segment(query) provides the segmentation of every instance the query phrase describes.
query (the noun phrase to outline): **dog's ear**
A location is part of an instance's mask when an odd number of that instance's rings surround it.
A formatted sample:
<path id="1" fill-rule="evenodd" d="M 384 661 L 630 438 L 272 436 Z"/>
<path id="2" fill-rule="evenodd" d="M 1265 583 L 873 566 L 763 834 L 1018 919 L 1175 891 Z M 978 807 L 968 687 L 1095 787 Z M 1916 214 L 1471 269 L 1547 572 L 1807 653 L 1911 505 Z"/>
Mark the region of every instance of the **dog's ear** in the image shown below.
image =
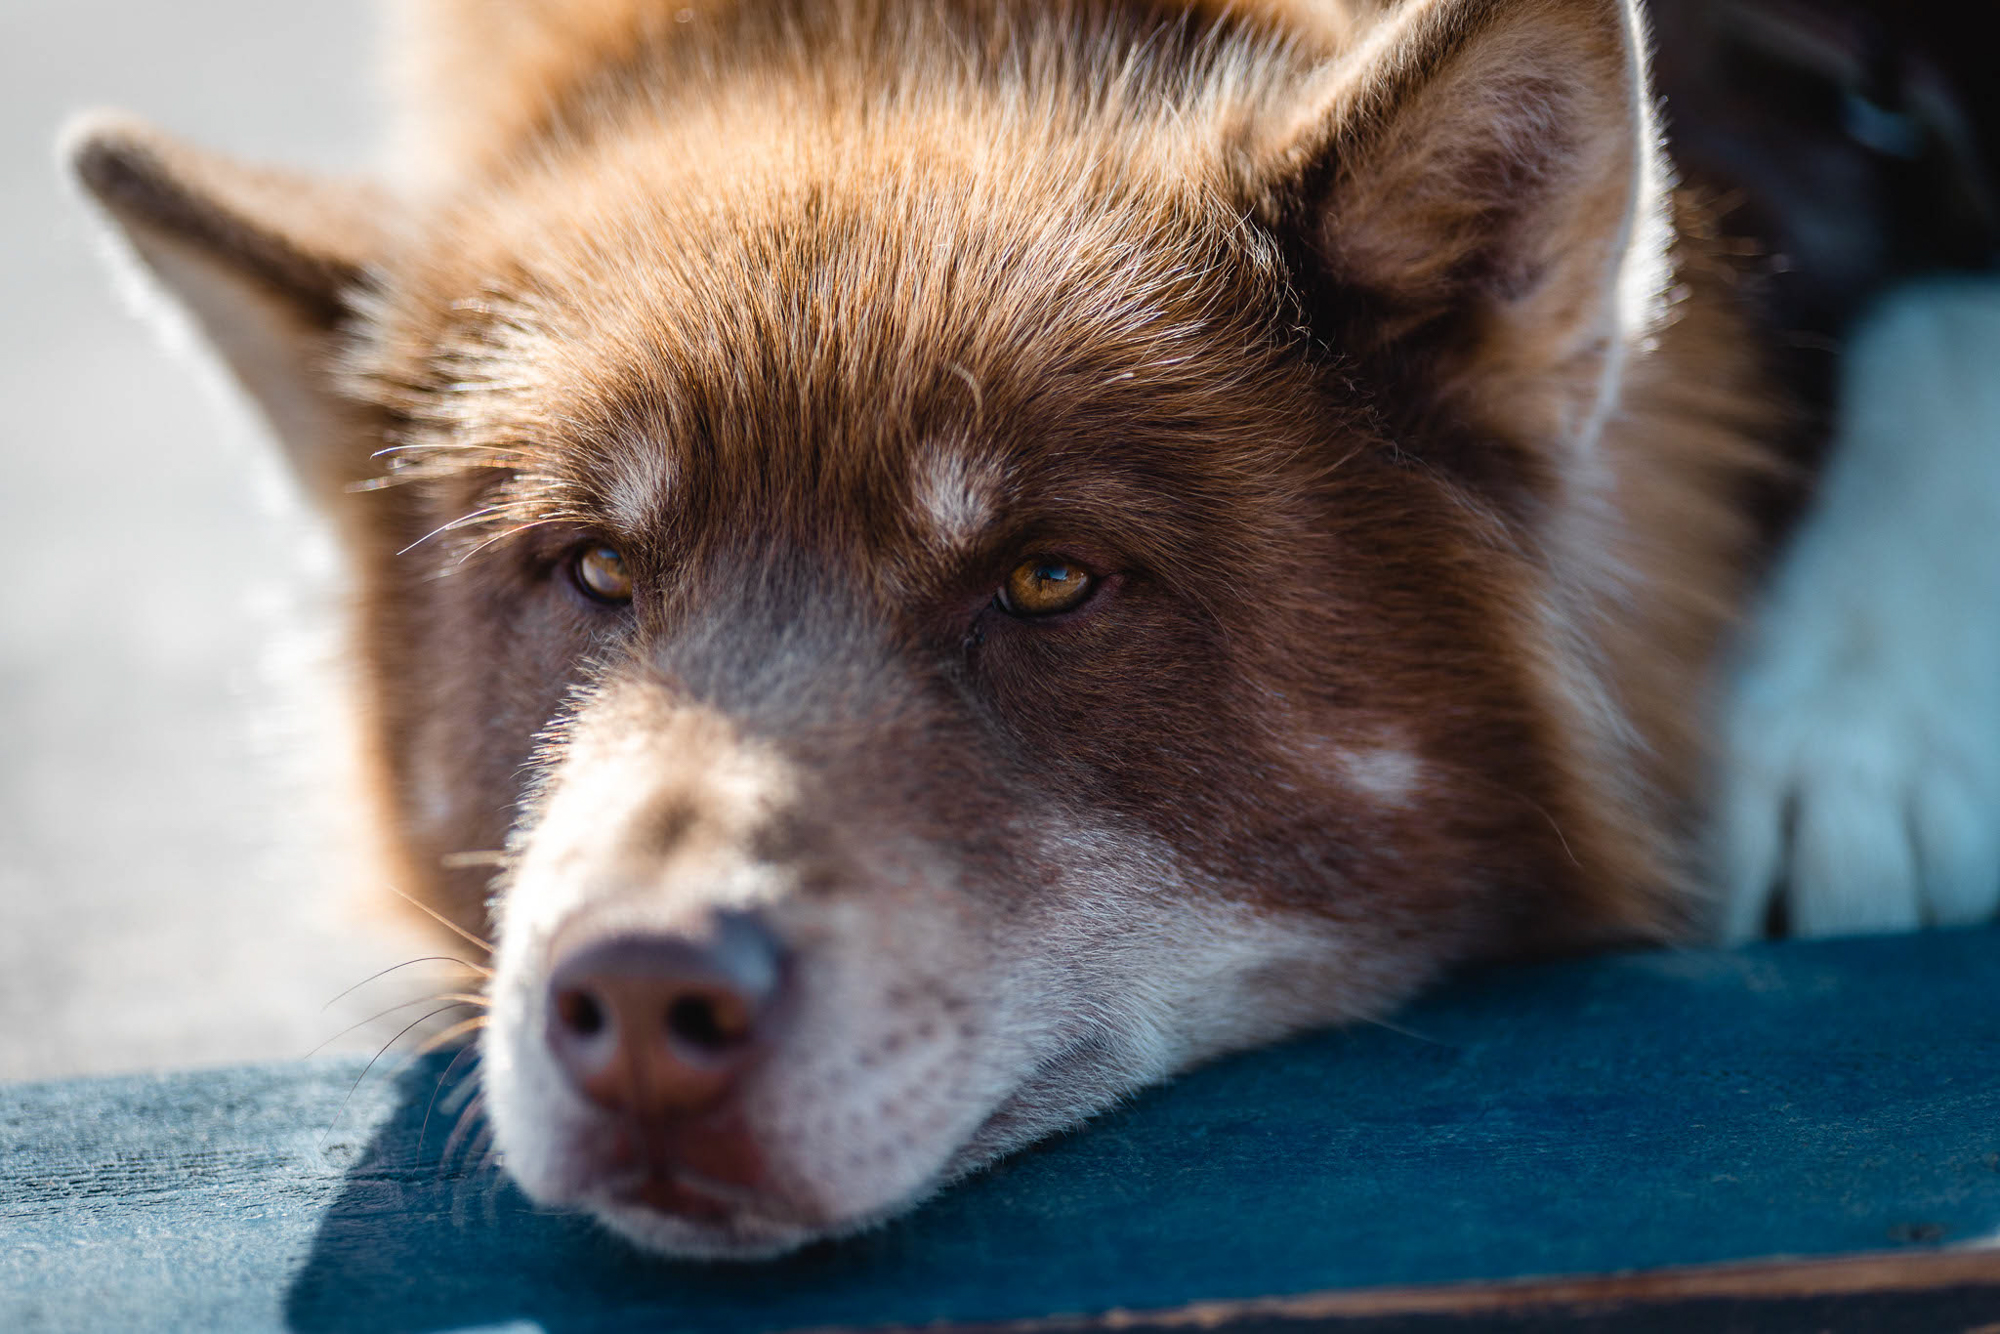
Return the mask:
<path id="1" fill-rule="evenodd" d="M 1304 249 L 1347 349 L 1422 368 L 1428 392 L 1448 395 L 1457 411 L 1494 415 L 1542 440 L 1587 446 L 1615 398 L 1622 354 L 1650 323 L 1667 276 L 1666 186 L 1651 122 L 1644 32 L 1629 0 L 1408 0 L 1318 74 L 1294 121 L 1265 137 L 1258 159 L 1267 208 Z"/>
<path id="2" fill-rule="evenodd" d="M 341 334 L 383 241 L 386 204 L 372 189 L 240 164 L 188 146 L 124 117 L 95 115 L 70 130 L 65 152 L 78 178 L 122 230 L 136 255 L 183 305 L 271 420 L 307 487 L 321 493 L 357 479 L 367 460 L 342 446 L 353 434 L 335 381 Z"/>

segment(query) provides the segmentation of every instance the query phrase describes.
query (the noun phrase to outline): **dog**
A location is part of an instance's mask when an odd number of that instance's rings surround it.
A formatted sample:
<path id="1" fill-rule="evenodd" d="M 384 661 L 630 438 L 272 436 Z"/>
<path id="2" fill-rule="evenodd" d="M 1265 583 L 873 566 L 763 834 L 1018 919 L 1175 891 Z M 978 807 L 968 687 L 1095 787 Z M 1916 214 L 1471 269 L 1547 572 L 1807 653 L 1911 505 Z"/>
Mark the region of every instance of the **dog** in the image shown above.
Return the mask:
<path id="1" fill-rule="evenodd" d="M 1766 549 L 1749 496 L 1778 476 L 1801 417 L 1717 229 L 1663 155 L 1644 19 L 1629 0 L 664 0 L 425 0 L 403 12 L 409 105 L 389 183 L 327 181 L 233 163 L 116 116 L 86 122 L 70 147 L 77 175 L 262 406 L 350 556 L 374 795 L 402 886 L 467 932 L 497 931 L 481 1079 L 504 1166 L 536 1201 L 582 1207 L 643 1248 L 683 1256 L 764 1257 L 890 1218 L 957 1177 L 1193 1064 L 1312 1027 L 1383 1015 L 1455 965 L 1758 928 L 1775 884 L 1808 930 L 1992 914 L 2000 864 L 1909 869 L 1890 909 L 1786 848 L 1795 785 L 1825 776 L 1752 705 L 1796 652 L 1828 682 L 1796 741 L 1873 678 L 1840 674 L 1838 602 L 1785 575 L 1736 703 L 1713 703 Z M 1715 818 L 1713 719 L 1733 710 L 1743 747 Z M 1969 828 L 2000 813 L 1990 765 L 1946 801 Z M 1925 746 L 1892 742 L 1880 800 L 1930 773 Z M 1716 902 L 1714 828 L 1739 889 Z M 1909 689 L 1883 699 L 1950 718 Z"/>

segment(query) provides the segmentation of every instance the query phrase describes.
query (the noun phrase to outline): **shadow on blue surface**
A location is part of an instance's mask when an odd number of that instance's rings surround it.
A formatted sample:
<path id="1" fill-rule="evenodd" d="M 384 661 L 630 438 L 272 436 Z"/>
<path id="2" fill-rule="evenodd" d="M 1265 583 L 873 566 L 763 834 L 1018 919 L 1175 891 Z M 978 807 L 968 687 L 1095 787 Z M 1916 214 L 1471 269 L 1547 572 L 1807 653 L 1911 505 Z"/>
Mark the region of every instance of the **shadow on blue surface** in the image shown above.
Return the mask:
<path id="1" fill-rule="evenodd" d="M 887 1229 L 764 1265 L 694 1266 L 648 1260 L 578 1217 L 541 1213 L 496 1176 L 448 1173 L 437 1118 L 417 1144 L 443 1058 L 405 1075 L 398 1108 L 348 1175 L 287 1295 L 286 1318 L 295 1330 L 432 1330 L 531 1320 L 554 1332 L 648 1325 L 717 1334 L 817 1326 L 990 1320 L 1373 1286 L 1643 1269 L 1784 1255 L 1828 1255 L 1975 1240 L 2000 1228 L 2000 932 L 1980 931 L 1885 940 L 1765 946 L 1734 953 L 1653 954 L 1498 972 L 1456 983 L 1399 1017 L 1397 1030 L 1357 1027 L 1211 1065 L 1061 1138 L 1005 1161 Z"/>

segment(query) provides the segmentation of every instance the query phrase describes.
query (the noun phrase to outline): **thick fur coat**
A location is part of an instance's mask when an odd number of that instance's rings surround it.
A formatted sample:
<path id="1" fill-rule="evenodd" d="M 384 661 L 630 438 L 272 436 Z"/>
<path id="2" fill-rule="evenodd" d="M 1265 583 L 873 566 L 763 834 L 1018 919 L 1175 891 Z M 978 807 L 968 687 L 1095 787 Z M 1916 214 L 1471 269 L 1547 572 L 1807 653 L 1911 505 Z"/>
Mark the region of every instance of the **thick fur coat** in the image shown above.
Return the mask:
<path id="1" fill-rule="evenodd" d="M 499 931 L 482 1078 L 506 1165 L 535 1197 L 586 1206 L 642 1245 L 689 1254 L 761 1254 L 880 1219 L 974 1166 L 1201 1059 L 1314 1025 L 1381 1014 L 1460 961 L 1684 935 L 1716 920 L 1698 874 L 1711 667 L 1747 589 L 1752 533 L 1743 502 L 1788 420 L 1696 203 L 1674 195 L 1647 82 L 1645 26 L 1627 0 L 1415 0 L 1405 5 L 1036 0 L 429 0 L 406 11 L 407 117 L 396 168 L 382 184 L 326 183 L 236 166 L 124 121 L 96 121 L 76 141 L 79 173 L 256 394 L 349 545 L 380 820 L 402 884 L 470 932 Z M 626 1032 L 651 1005 L 670 1014 L 665 1035 Z"/>

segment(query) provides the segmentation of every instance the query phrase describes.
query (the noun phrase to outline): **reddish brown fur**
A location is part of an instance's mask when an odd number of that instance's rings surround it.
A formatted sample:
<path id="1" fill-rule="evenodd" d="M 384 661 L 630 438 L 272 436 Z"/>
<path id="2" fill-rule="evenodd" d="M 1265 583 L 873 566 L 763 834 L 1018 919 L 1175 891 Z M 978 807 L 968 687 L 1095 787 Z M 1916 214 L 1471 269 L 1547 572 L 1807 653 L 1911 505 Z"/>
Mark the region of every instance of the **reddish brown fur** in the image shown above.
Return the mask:
<path id="1" fill-rule="evenodd" d="M 1035 839 L 1073 823 L 1171 850 L 1187 894 L 1340 939 L 1339 976 L 1267 979 L 1270 1022 L 1193 1043 L 1179 1059 L 1295 1026 L 1379 1010 L 1457 960 L 1668 934 L 1700 918 L 1687 867 L 1706 666 L 1736 603 L 1745 532 L 1733 506 L 1769 409 L 1718 269 L 1681 227 L 1672 312 L 1632 356 L 1601 440 L 1578 442 L 1616 348 L 1598 309 L 1624 243 L 1606 232 L 1646 151 L 1621 135 L 1634 79 L 1610 0 L 1435 4 L 1381 21 L 1276 4 L 761 3 L 664 6 L 631 0 L 424 9 L 417 143 L 390 234 L 332 239 L 300 309 L 306 391 L 327 427 L 306 445 L 351 538 L 384 811 L 408 886 L 463 925 L 484 930 L 487 871 L 450 861 L 534 824 L 537 774 L 559 785 L 574 767 L 568 732 L 681 735 L 676 709 L 728 720 L 696 747 L 775 747 L 803 786 L 755 832 L 757 856 L 830 898 L 900 903 L 884 885 L 925 882 L 908 910 L 1004 923 L 1035 918 L 1067 872 Z M 1010 567 L 1038 551 L 1094 566 L 1105 586 L 1085 613 L 1029 626 L 990 606 Z M 685 772 L 603 829 L 606 863 L 655 865 L 708 817 Z M 618 545 L 643 591 L 628 620 L 562 588 L 564 557 L 585 540 Z M 995 483 L 992 521 L 941 535 L 918 490 L 941 456 Z M 142 171 L 135 203 L 114 200 L 144 250 L 244 251 L 223 233 L 154 207 Z M 101 138 L 85 172 L 131 168 L 130 133 Z"/>
<path id="2" fill-rule="evenodd" d="M 839 125 L 839 110 L 849 98 L 888 101 L 886 61 L 923 47 L 914 41 L 878 36 L 880 55 L 857 49 L 849 87 L 823 68 L 815 73 L 831 85 L 823 103 L 783 119 L 832 117 L 823 142 L 843 156 L 822 186 L 824 200 L 871 196 L 866 182 L 888 178 L 908 186 L 905 208 L 927 207 L 932 197 L 981 188 L 1002 190 L 998 199 L 981 200 L 998 218 L 943 221 L 942 228 L 960 242 L 1042 249 L 1025 281 L 1014 280 L 986 255 L 955 250 L 948 266 L 931 254 L 902 257 L 895 248 L 941 222 L 937 218 L 867 219 L 879 234 L 851 236 L 846 255 L 805 257 L 781 253 L 782 242 L 753 243 L 757 230 L 781 231 L 786 211 L 813 208 L 780 164 L 769 181 L 731 182 L 729 211 L 694 234 L 658 200 L 705 189 L 671 179 L 708 161 L 742 170 L 741 128 L 719 107 L 715 81 L 673 66 L 676 54 L 691 61 L 714 49 L 736 52 L 770 36 L 761 9 L 743 12 L 751 33 L 728 32 L 709 46 L 660 8 L 602 5 L 582 27 L 621 52 L 642 49 L 661 57 L 642 77 L 643 98 L 674 97 L 676 88 L 695 87 L 704 101 L 693 113 L 720 123 L 674 127 L 675 146 L 661 151 L 654 116 L 685 109 L 648 106 L 639 142 L 578 148 L 558 129 L 538 129 L 563 147 L 522 150 L 517 129 L 503 117 L 466 116 L 464 132 L 496 136 L 482 149 L 461 148 L 462 160 L 502 162 L 493 176 L 475 170 L 465 201 L 442 209 L 408 274 L 394 273 L 386 286 L 421 323 L 411 329 L 392 322 L 368 373 L 391 390 L 377 395 L 402 418 L 457 421 L 463 405 L 441 408 L 422 392 L 436 348 L 447 350 L 447 374 L 461 374 L 460 359 L 485 355 L 486 330 L 463 316 L 468 298 L 518 301 L 525 291 L 601 307 L 620 270 L 646 271 L 665 281 L 679 268 L 682 299 L 712 320 L 734 291 L 754 284 L 774 265 L 852 265 L 814 307 L 787 307 L 783 292 L 765 309 L 730 314 L 737 336 L 704 327 L 707 344 L 685 348 L 686 368 L 662 385 L 662 349 L 647 340 L 672 332 L 656 328 L 659 292 L 638 292 L 637 308 L 569 311 L 574 326 L 548 332 L 583 379 L 576 407 L 507 403 L 505 416 L 478 429 L 555 451 L 547 420 L 579 411 L 603 415 L 588 425 L 606 438 L 674 440 L 710 436 L 706 423 L 770 417 L 766 385 L 799 381 L 797 406 L 766 426 L 768 440 L 797 436 L 809 411 L 815 446 L 862 456 L 886 448 L 884 436 L 900 435 L 905 448 L 928 433 L 969 434 L 985 423 L 1030 424 L 1042 435 L 1092 436 L 1090 447 L 1070 450 L 1104 461 L 1107 474 L 1129 467 L 1156 469 L 1155 442 L 1143 438 L 1119 398 L 1158 413 L 1166 430 L 1188 431 L 1220 446 L 1234 437 L 1244 444 L 1196 462 L 1214 473 L 1175 476 L 1176 500 L 1214 497 L 1215 511 L 1197 528 L 1194 514 L 1145 513 L 1135 496 L 1092 522 L 1132 524 L 1116 543 L 1144 569 L 1173 570 L 1228 566 L 1234 588 L 1251 590 L 1257 624 L 1230 590 L 1176 582 L 1173 596 L 1216 615 L 1218 636 L 1247 646 L 1230 664 L 1242 695 L 1325 701 L 1308 712 L 1339 717 L 1333 723 L 1290 716 L 1258 723 L 1230 716 L 1222 700 L 1201 711 L 1229 741 L 1175 757 L 1164 771 L 1125 751 L 1111 764 L 1130 791 L 1154 795 L 1134 802 L 1141 814 L 1171 809 L 1191 757 L 1218 763 L 1219 788 L 1263 795 L 1256 768 L 1282 765 L 1240 751 L 1238 737 L 1302 731 L 1369 736 L 1383 725 L 1438 715 L 1437 703 L 1448 698 L 1494 733 L 1487 738 L 1451 722 L 1417 749 L 1463 770 L 1462 786 L 1439 795 L 1447 829 L 1479 810 L 1467 846 L 1444 849 L 1440 862 L 1482 863 L 1482 873 L 1503 884 L 1511 915 L 1538 936 L 1581 919 L 1620 931 L 1659 925 L 1661 905 L 1684 893 L 1667 840 L 1651 832 L 1661 811 L 1647 808 L 1607 829 L 1593 828 L 1598 792 L 1562 792 L 1565 764 L 1546 762 L 1549 749 L 1560 744 L 1528 698 L 1518 649 L 1491 644 L 1493 609 L 1528 597 L 1505 586 L 1533 584 L 1532 559 L 1508 581 L 1505 558 L 1518 536 L 1482 530 L 1478 508 L 1433 478 L 1411 475 L 1369 442 L 1368 427 L 1355 410 L 1324 402 L 1325 368 L 1310 347 L 1264 351 L 1271 364 L 1258 385 L 1237 348 L 1270 344 L 1269 330 L 1290 320 L 1278 254 L 1246 244 L 1232 255 L 1219 175 L 1233 163 L 1172 161 L 1187 141 L 1125 125 L 1113 150 L 1140 158 L 1076 189 L 1068 210 L 1050 209 L 1047 153 L 1099 148 L 1103 122 L 1072 129 L 1073 143 L 993 144 L 979 116 L 1022 115 L 1018 108 L 955 108 L 963 123 L 925 129 L 914 142 L 906 125 L 895 125 L 874 144 Z M 1656 594 L 1604 627 L 1637 645 L 1614 670 L 1641 713 L 1640 734 L 1658 740 L 1618 759 L 1658 768 L 1647 785 L 1669 796 L 1683 790 L 1694 756 L 1685 681 L 1698 672 L 1731 601 L 1736 534 L 1726 503 L 1728 473 L 1746 462 L 1743 434 L 1758 425 L 1755 373 L 1740 367 L 1740 336 L 1709 294 L 1689 295 L 1668 332 L 1661 388 L 1647 386 L 1632 415 L 1635 436 L 1656 416 L 1664 423 L 1631 449 L 1630 467 L 1651 473 L 1625 482 L 1648 498 L 1619 508 L 1659 531 L 1634 533 L 1635 584 Z M 1197 327 L 1213 311 L 1230 318 L 1201 341 L 1218 363 L 1126 383 L 1115 396 L 1102 381 L 1123 371 L 1116 344 L 1153 336 L 1129 323 L 1149 281 L 1169 310 L 1154 322 L 1169 329 Z M 704 499 L 719 512 L 784 512 L 810 503 L 853 512 L 867 489 L 835 463 L 818 498 L 753 494 L 770 479 L 750 439 L 735 442 L 751 474 L 719 476 Z M 879 487 L 874 510 L 844 515 L 853 568 L 884 578 L 923 559 L 865 546 L 899 536 L 901 495 Z M 458 737 L 442 743 L 452 754 L 478 753 L 494 773 L 517 769 L 536 723 L 549 716 L 565 673 L 543 671 L 552 684 L 524 701 L 519 724 L 488 730 L 489 743 Z M 1414 603 L 1383 606 L 1376 588 L 1351 594 L 1353 606 L 1329 598 L 1352 565 L 1340 554 L 1307 555 L 1316 547 L 1365 552 L 1392 587 L 1418 590 Z M 1132 663 L 1079 654 L 1082 679 L 1065 687 L 1080 704 L 1099 692 L 1092 679 L 1116 681 L 1122 708 L 1101 712 L 1149 714 L 1125 694 L 1152 675 Z M 1064 341 L 1086 369 L 1052 385 L 1031 367 L 980 368 L 996 348 L 1012 359 L 1025 347 L 1042 355 L 1044 339 Z M 1280 830 L 1314 822 L 1316 803 L 1308 796 L 1297 811 L 1232 814 L 1227 824 L 1247 848 L 1266 840 L 1287 848 L 1291 841 L 1257 826 Z M 911 182 L 908 168 L 924 156 L 971 157 L 973 146 L 1009 155 L 983 166 L 980 181 Z M 574 58 L 589 76 L 601 79 L 604 62 L 588 46 L 525 38 L 522 56 L 553 91 L 563 83 L 541 62 Z M 425 849 L 413 861 L 434 864 L 438 850 L 497 844 L 505 824 L 489 817 L 490 823 L 416 832 Z M 1198 283 L 1163 274 L 1120 272 L 1131 260 L 1113 251 L 1134 230 L 1152 233 L 1157 250 L 1139 261 L 1217 270 Z M 411 539 L 480 506 L 475 492 L 446 488 L 447 501 L 427 507 L 396 534 Z M 1426 814 L 1354 836 L 1407 849 L 1443 833 Z M 403 652 L 406 593 L 389 590 L 374 616 L 383 653 Z M 1098 322 L 1040 330 L 1035 319 L 1051 296 L 1042 283 L 1076 283 L 1056 304 L 1102 315 Z M 451 713 L 427 699 L 409 700 L 398 687 L 385 704 L 396 732 Z M 797 344 L 823 327 L 845 340 L 832 362 L 807 370 Z M 745 116 L 768 116 L 769 74 L 753 54 L 739 59 L 749 69 Z M 551 252 L 530 268 L 517 257 L 542 234 L 576 238 L 584 253 Z M 739 378 L 726 363 L 742 348 L 776 344 L 771 363 Z M 756 395 L 755 401 L 676 402 L 709 383 Z M 462 921 L 475 919 L 476 870 L 448 897 Z M 1536 466 L 1531 457 L 1507 467 L 1488 458 L 1477 465 L 1512 484 Z M 1188 663 L 1203 637 L 1177 624 L 1170 656 Z M 1089 216 L 1110 197 L 1138 227 L 1108 226 Z M 489 699 L 499 692 L 488 682 L 447 681 L 439 691 Z M 391 663 L 378 676 L 388 683 L 434 678 L 436 673 Z M 508 87 L 488 53 L 471 79 L 474 85 Z M 1227 104 L 1202 110 L 1217 121 L 1249 116 L 1257 107 Z M 1455 448 L 1457 454 L 1501 454 L 1506 444 L 1486 439 Z M 1418 892 L 1441 891 L 1440 878 L 1399 873 Z M 1102 255 L 1075 255 L 1093 229 L 1105 236 Z M 870 290 L 845 275 L 864 272 L 878 268 L 908 268 L 865 278 L 887 290 Z M 1456 602 L 1473 625 L 1442 624 L 1439 613 Z M 997 451 L 1011 459 L 1033 454 L 1032 441 L 1009 442 Z M 644 388 L 621 381 L 610 395 L 591 380 L 653 378 Z M 1589 790 L 1623 782 L 1586 774 L 1573 782 Z M 1159 354 L 1142 343 L 1126 352 L 1133 366 Z M 1418 428 L 1447 438 L 1464 430 L 1428 421 Z M 619 160 L 619 149 L 658 154 L 657 161 Z M 519 99 L 531 106 L 562 105 L 563 94 L 551 91 L 546 99 Z M 1310 501 L 1316 491 L 1342 512 L 1330 517 Z M 657 28 L 636 39 L 618 27 L 626 22 Z M 673 522 L 698 533 L 702 521 L 683 511 Z M 1291 877 L 1255 875 L 1263 889 L 1276 889 Z M 1574 901 L 1577 911 L 1545 910 L 1551 897 Z M 1285 665 L 1303 659 L 1314 667 L 1307 681 Z M 1475 580 L 1453 599 L 1437 596 L 1444 588 Z M 906 311 L 907 323 L 884 328 L 885 315 Z M 970 234 L 974 224 L 1003 234 L 991 240 Z M 1703 284 L 1707 274 L 1683 267 L 1685 280 Z M 579 495 L 591 492 L 587 479 L 567 479 Z M 920 87 L 935 73 L 921 69 L 909 79 Z M 880 366 L 894 365 L 900 377 L 885 383 Z M 1197 680 L 1221 669 L 1211 664 L 1194 668 Z M 450 659 L 419 650 L 414 656 L 427 663 Z M 1251 536 L 1266 546 L 1262 551 L 1242 549 Z M 455 626 L 440 633 L 448 641 L 465 632 Z M 634 91 L 621 83 L 614 95 L 622 101 Z M 1208 36 L 1207 23 L 1197 20 L 1191 31 Z M 459 433 L 452 444 L 479 450 Z M 1291 533 L 1278 519 L 1293 511 Z M 1231 522 L 1232 511 L 1259 519 Z M 1301 407 L 1321 418 L 1299 421 Z M 606 119 L 593 107 L 580 118 Z M 927 354 L 913 368 L 910 350 Z M 442 328 L 440 314 L 462 322 Z M 969 371 L 976 394 L 957 372 Z M 1402 438 L 1404 453 L 1422 452 Z M 1254 483 L 1231 494 L 1238 479 Z"/>

